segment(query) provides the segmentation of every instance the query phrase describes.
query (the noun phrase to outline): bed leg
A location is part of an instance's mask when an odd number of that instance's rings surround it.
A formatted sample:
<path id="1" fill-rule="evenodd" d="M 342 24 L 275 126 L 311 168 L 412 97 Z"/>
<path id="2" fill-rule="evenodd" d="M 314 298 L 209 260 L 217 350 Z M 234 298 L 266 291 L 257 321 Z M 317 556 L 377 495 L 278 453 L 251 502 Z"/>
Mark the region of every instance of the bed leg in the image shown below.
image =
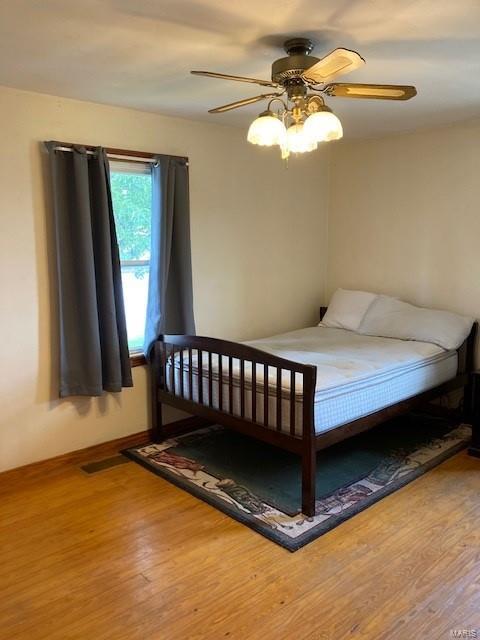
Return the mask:
<path id="1" fill-rule="evenodd" d="M 302 456 L 302 511 L 305 516 L 312 517 L 315 515 L 315 495 L 316 473 L 316 449 L 314 441 L 309 441 L 305 446 Z"/>
<path id="2" fill-rule="evenodd" d="M 479 381 L 480 375 L 475 372 L 472 376 L 472 402 L 471 419 L 470 419 L 472 426 L 472 439 L 471 444 L 468 450 L 469 455 L 480 458 L 480 379 Z"/>
<path id="3" fill-rule="evenodd" d="M 163 432 L 163 425 L 162 404 L 158 398 L 158 393 L 160 377 L 158 363 L 157 359 L 149 368 L 150 374 L 150 392 L 151 414 L 151 434 L 153 442 L 158 443 L 164 439 Z M 160 358 L 157 352 L 156 359 Z"/>
<path id="4" fill-rule="evenodd" d="M 473 412 L 474 410 L 474 379 L 473 375 L 470 375 L 469 382 L 465 385 L 464 389 L 463 404 L 463 420 L 469 424 L 474 418 Z"/>
<path id="5" fill-rule="evenodd" d="M 159 443 L 164 440 L 163 429 L 163 420 L 162 403 L 154 400 L 155 409 L 152 424 L 152 435 L 154 443 Z"/>
<path id="6" fill-rule="evenodd" d="M 472 438 L 470 446 L 468 449 L 468 455 L 475 457 L 480 458 L 480 428 L 479 419 L 477 415 L 472 422 Z"/>

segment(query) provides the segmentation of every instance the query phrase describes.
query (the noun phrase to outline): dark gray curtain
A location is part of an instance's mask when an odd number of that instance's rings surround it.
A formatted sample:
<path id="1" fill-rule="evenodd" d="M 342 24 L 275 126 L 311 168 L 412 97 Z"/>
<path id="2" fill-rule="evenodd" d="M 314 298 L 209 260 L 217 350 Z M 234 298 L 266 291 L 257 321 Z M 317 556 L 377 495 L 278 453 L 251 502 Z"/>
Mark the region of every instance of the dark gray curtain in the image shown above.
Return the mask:
<path id="1" fill-rule="evenodd" d="M 167 156 L 158 156 L 157 162 L 152 168 L 152 180 L 153 192 L 150 270 L 144 350 L 148 359 L 153 341 L 163 334 L 195 334 L 193 307 L 192 278 L 189 209 L 189 187 L 188 164 L 184 159 Z"/>
<path id="2" fill-rule="evenodd" d="M 112 206 L 108 160 L 104 149 L 98 148 L 90 155 L 83 147 L 74 147 L 72 151 L 57 150 L 58 143 L 48 142 L 46 146 L 49 152 L 52 177 L 58 285 L 60 344 L 60 397 L 76 395 L 99 396 L 105 391 L 118 392 L 124 387 L 133 386 L 130 365 L 118 248 Z"/>

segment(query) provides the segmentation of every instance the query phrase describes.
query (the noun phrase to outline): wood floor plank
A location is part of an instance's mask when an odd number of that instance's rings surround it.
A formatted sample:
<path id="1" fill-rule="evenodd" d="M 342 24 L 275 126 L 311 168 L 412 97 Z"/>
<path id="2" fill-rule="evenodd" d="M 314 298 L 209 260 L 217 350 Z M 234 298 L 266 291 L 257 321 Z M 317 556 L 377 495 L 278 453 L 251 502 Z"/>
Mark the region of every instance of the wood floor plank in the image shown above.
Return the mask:
<path id="1" fill-rule="evenodd" d="M 105 444 L 98 452 L 94 450 L 0 476 L 0 544 L 2 568 L 0 578 L 0 636 L 10 640 L 125 639 L 191 640 L 296 638 L 310 640 L 346 638 L 404 640 L 416 637 L 447 638 L 452 628 L 480 628 L 480 461 L 461 453 L 294 554 L 288 552 L 211 507 L 131 462 L 89 476 L 79 469 L 80 464 L 115 453 Z"/>

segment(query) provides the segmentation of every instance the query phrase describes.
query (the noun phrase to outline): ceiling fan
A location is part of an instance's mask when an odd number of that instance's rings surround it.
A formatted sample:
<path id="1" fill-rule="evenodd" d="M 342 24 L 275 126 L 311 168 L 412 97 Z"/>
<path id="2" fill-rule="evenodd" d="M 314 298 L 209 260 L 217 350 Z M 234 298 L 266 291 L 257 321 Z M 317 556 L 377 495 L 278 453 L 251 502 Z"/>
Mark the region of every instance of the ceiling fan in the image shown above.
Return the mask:
<path id="1" fill-rule="evenodd" d="M 323 96 L 363 99 L 398 100 L 408 100 L 417 94 L 415 86 L 331 82 L 337 77 L 355 70 L 365 64 L 365 60 L 356 52 L 345 48 L 337 48 L 322 58 L 310 55 L 315 45 L 310 39 L 297 37 L 287 40 L 284 45 L 287 56 L 274 61 L 272 65 L 271 81 L 205 71 L 190 71 L 195 75 L 244 82 L 273 88 L 277 91 L 248 98 L 210 109 L 209 113 L 222 113 L 264 100 L 269 100 L 268 106 L 250 126 L 247 138 L 249 142 L 264 146 L 279 145 L 285 159 L 291 152 L 300 153 L 316 149 L 319 142 L 339 139 L 344 134 L 339 120 L 325 103 Z M 278 110 L 274 111 L 273 104 L 278 105 Z"/>

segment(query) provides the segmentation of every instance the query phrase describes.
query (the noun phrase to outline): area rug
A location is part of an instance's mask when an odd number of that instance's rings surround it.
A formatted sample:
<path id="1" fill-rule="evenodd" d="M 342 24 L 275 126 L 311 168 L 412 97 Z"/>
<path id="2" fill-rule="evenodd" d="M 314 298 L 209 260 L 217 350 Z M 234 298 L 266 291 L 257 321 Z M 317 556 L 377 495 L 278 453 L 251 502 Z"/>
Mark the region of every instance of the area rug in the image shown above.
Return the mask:
<path id="1" fill-rule="evenodd" d="M 213 426 L 156 444 L 131 448 L 123 451 L 124 455 L 291 551 L 295 551 L 424 473 L 467 446 L 471 435 L 471 427 L 441 418 L 418 414 L 409 414 L 318 453 L 316 482 L 317 496 L 315 517 L 308 518 L 301 514 L 301 470 L 299 457 L 219 426 Z"/>

